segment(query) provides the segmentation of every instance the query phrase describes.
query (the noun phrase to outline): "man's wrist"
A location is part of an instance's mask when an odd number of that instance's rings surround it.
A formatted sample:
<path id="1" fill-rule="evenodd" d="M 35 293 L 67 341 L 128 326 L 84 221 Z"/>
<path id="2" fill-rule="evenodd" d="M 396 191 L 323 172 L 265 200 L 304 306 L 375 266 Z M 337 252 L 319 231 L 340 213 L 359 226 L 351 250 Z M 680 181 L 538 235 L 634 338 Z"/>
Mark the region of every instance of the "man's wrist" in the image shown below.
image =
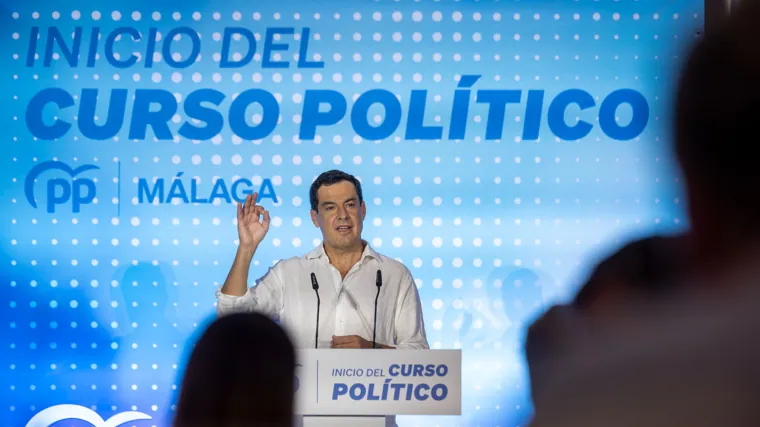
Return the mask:
<path id="1" fill-rule="evenodd" d="M 244 246 L 239 246 L 237 252 L 237 256 L 242 259 L 244 260 L 248 260 L 252 259 L 257 249 L 257 245 L 248 245 Z"/>

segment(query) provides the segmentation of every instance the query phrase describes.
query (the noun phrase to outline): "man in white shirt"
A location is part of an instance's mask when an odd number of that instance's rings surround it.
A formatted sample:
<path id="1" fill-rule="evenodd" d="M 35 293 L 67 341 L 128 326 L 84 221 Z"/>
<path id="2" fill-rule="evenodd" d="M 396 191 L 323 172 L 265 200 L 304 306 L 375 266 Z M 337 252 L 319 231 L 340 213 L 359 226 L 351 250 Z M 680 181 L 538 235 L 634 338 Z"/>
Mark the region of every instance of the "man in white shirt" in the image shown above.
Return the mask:
<path id="1" fill-rule="evenodd" d="M 255 204 L 257 194 L 249 195 L 244 205 L 238 203 L 237 210 L 239 245 L 232 268 L 222 288 L 216 291 L 218 315 L 239 311 L 256 311 L 264 313 L 281 322 L 298 348 L 372 348 L 373 332 L 376 332 L 376 347 L 387 349 L 428 349 L 419 295 L 411 273 L 402 263 L 378 253 L 361 237 L 366 210 L 359 181 L 353 176 L 337 170 L 322 173 L 310 187 L 311 219 L 322 232 L 323 243 L 306 255 L 277 262 L 252 288 L 248 288 L 248 274 L 251 262 L 269 229 L 269 213 L 261 206 Z M 317 280 L 320 303 L 318 343 L 316 342 L 317 296 L 312 286 L 312 272 Z M 374 325 L 376 295 L 378 297 L 376 331 Z M 378 296 L 377 279 L 381 282 Z"/>

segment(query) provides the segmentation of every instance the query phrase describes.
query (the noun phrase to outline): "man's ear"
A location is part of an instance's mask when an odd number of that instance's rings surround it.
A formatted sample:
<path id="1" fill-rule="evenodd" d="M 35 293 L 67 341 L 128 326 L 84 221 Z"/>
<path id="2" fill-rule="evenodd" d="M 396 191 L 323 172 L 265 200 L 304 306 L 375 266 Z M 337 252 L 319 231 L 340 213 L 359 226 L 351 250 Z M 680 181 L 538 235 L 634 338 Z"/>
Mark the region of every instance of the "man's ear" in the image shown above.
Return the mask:
<path id="1" fill-rule="evenodd" d="M 310 213 L 311 218 L 313 223 L 315 227 L 319 228 L 319 226 L 317 220 L 317 213 L 315 210 L 311 210 Z"/>
<path id="2" fill-rule="evenodd" d="M 365 219 L 366 215 L 366 205 L 363 200 L 361 204 L 362 221 Z"/>

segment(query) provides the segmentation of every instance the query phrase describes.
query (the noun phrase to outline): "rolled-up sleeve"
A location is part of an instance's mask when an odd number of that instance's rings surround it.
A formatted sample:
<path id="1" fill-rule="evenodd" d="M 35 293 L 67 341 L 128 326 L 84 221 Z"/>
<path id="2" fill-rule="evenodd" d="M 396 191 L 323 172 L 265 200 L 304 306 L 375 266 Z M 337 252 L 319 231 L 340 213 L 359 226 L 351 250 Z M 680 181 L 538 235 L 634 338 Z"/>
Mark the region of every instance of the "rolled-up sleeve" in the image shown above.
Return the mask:
<path id="1" fill-rule="evenodd" d="M 396 320 L 396 342 L 395 347 L 398 349 L 430 349 L 426 335 L 420 299 L 418 291 L 410 272 L 407 269 L 402 276 L 400 289 L 406 291 L 402 293 L 400 307 L 397 313 Z"/>
<path id="2" fill-rule="evenodd" d="M 275 320 L 279 320 L 283 305 L 283 294 L 282 289 L 278 275 L 277 266 L 274 266 L 262 277 L 256 281 L 256 285 L 248 288 L 246 293 L 242 296 L 235 296 L 224 294 L 220 289 L 216 289 L 217 311 L 219 317 L 229 314 L 239 312 L 258 312 L 266 315 Z"/>

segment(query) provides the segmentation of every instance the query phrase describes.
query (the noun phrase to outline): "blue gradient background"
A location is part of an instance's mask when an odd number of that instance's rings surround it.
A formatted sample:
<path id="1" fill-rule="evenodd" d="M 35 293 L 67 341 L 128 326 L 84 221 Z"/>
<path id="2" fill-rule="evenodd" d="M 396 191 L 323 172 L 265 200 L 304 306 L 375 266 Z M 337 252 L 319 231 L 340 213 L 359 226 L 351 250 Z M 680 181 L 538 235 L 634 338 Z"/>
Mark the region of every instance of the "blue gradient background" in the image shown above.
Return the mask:
<path id="1" fill-rule="evenodd" d="M 0 125 L 2 129 L 0 239 L 0 426 L 23 426 L 40 409 L 67 402 L 92 408 L 104 418 L 132 409 L 150 414 L 154 420 L 135 422 L 138 426 L 167 425 L 188 341 L 214 316 L 214 290 L 224 281 L 237 244 L 234 205 L 135 205 L 137 177 L 199 176 L 209 192 L 211 177 L 271 178 L 280 203 L 265 202 L 275 218 L 250 274 L 259 276 L 276 260 L 308 252 L 320 236 L 308 217 L 308 185 L 317 174 L 334 166 L 361 177 L 368 209 L 364 235 L 379 251 L 407 263 L 417 280 L 432 348 L 463 348 L 463 415 L 459 417 L 399 417 L 400 426 L 521 426 L 530 416 L 529 388 L 521 347 L 524 326 L 549 305 L 571 296 L 597 258 L 634 235 L 678 231 L 686 224 L 680 186 L 668 146 L 667 109 L 681 53 L 704 23 L 704 5 L 698 0 L 500 1 L 282 1 L 269 3 L 226 0 L 213 7 L 197 1 L 73 1 L 65 3 L 38 0 L 21 3 L 0 2 Z M 116 140 L 92 141 L 80 137 L 76 128 L 59 141 L 35 141 L 23 123 L 27 101 L 40 89 L 59 86 L 75 94 L 83 88 L 164 88 L 184 96 L 198 88 L 215 88 L 229 95 L 256 86 L 281 94 L 282 122 L 270 137 L 256 142 L 235 140 L 227 127 L 216 141 L 185 141 L 127 140 L 127 125 Z M 303 107 L 292 98 L 310 88 L 332 88 L 350 96 L 376 87 L 390 89 L 407 100 L 411 89 L 429 89 L 426 124 L 437 114 L 446 126 L 458 74 L 483 74 L 473 89 L 546 89 L 541 141 L 519 141 L 525 102 L 508 110 L 503 141 L 485 141 L 485 107 L 471 104 L 467 138 L 461 141 L 405 141 L 403 124 L 393 138 L 380 142 L 357 140 L 348 121 L 318 131 L 321 141 L 293 141 L 299 127 L 292 119 Z M 69 33 L 78 24 L 87 30 L 97 23 L 104 32 L 124 24 L 144 30 L 156 25 L 162 33 L 177 25 L 189 25 L 202 33 L 202 60 L 186 70 L 172 70 L 161 60 L 149 71 L 138 64 L 125 71 L 112 68 L 102 58 L 94 69 L 72 68 L 59 59 L 52 68 L 24 67 L 30 27 L 55 25 Z M 545 122 L 547 104 L 559 91 L 581 88 L 601 99 L 617 88 L 633 88 L 645 94 L 652 110 L 649 125 L 639 139 L 623 142 L 610 140 L 597 127 L 580 142 L 556 142 Z M 242 69 L 220 70 L 212 55 L 222 48 L 212 35 L 227 26 L 246 26 L 261 34 L 271 26 L 308 26 L 321 37 L 309 45 L 327 63 L 323 70 L 261 69 L 259 58 Z M 56 158 L 73 166 L 93 163 L 102 169 L 87 175 L 98 180 L 98 202 L 73 215 L 69 204 L 48 215 L 43 202 L 36 211 L 25 201 L 23 178 L 35 164 Z M 121 165 L 121 212 L 115 206 L 117 158 Z M 126 56 L 134 44 L 121 41 L 117 51 Z M 579 115 L 595 124 L 596 107 Z M 76 107 L 59 114 L 72 122 Z M 39 181 L 36 195 L 41 201 L 46 187 Z M 174 71 L 183 74 L 180 84 L 171 80 Z M 113 10 L 122 13 L 119 23 L 111 19 Z M 105 96 L 97 110 L 105 116 Z M 73 10 L 82 12 L 79 21 L 72 20 Z M 198 84 L 191 79 L 196 72 L 203 76 Z"/>

